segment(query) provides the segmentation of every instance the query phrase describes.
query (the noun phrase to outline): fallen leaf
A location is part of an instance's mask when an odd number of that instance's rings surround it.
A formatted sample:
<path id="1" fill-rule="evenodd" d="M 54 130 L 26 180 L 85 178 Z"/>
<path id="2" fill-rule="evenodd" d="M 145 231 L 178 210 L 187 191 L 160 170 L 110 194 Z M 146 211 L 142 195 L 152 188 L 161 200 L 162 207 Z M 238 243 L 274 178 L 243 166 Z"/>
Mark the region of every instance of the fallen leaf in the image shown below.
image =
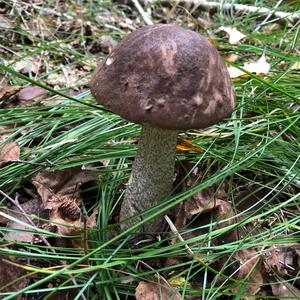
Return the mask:
<path id="1" fill-rule="evenodd" d="M 204 225 L 212 221 L 211 218 L 215 221 L 222 221 L 215 228 L 223 228 L 235 222 L 234 211 L 230 203 L 222 199 L 224 196 L 222 189 L 218 189 L 217 193 L 212 186 L 197 193 L 176 208 L 174 225 L 178 231 L 184 230 L 185 232 L 181 234 L 185 240 L 205 233 L 202 225 Z M 195 169 L 188 180 L 184 181 L 184 189 L 190 188 L 198 183 L 200 179 L 199 180 L 198 170 Z M 224 243 L 227 239 L 236 240 L 237 236 L 236 230 L 231 230 L 226 232 L 225 237 L 220 236 L 213 242 L 218 243 Z M 171 243 L 176 243 L 178 240 L 177 236 Z M 230 220 L 223 222 L 225 218 L 230 218 Z M 185 166 L 185 172 L 189 167 L 190 166 Z"/>
<path id="2" fill-rule="evenodd" d="M 176 144 L 176 149 L 182 151 L 193 151 L 199 153 L 203 152 L 204 151 L 203 148 L 200 147 L 191 142 L 191 141 L 183 139 L 179 139 L 177 145 Z"/>
<path id="3" fill-rule="evenodd" d="M 300 70 L 300 61 L 298 61 L 294 63 L 291 68 L 293 70 Z"/>
<path id="4" fill-rule="evenodd" d="M 278 296 L 281 298 L 279 299 L 290 300 L 300 299 L 300 290 L 295 287 L 288 282 L 280 282 L 282 283 L 275 284 L 271 284 L 272 292 L 274 296 Z"/>
<path id="5" fill-rule="evenodd" d="M 55 209 L 59 206 L 53 198 L 53 195 L 58 196 L 64 196 L 72 199 L 76 199 L 77 202 L 80 198 L 80 186 L 85 183 L 90 181 L 94 181 L 98 179 L 98 174 L 94 172 L 90 172 L 86 170 L 82 170 L 80 167 L 68 168 L 70 169 L 58 170 L 53 172 L 45 171 L 39 173 L 33 177 L 32 181 L 42 199 L 44 207 L 48 209 Z"/>
<path id="6" fill-rule="evenodd" d="M 198 17 L 196 21 L 197 25 L 201 27 L 199 28 L 205 29 L 209 28 L 213 23 L 214 22 L 210 19 L 206 19 L 199 17 Z"/>
<path id="7" fill-rule="evenodd" d="M 273 31 L 280 29 L 281 25 L 282 24 L 280 24 L 276 22 L 277 23 L 270 23 L 266 25 L 263 26 L 261 30 L 262 33 L 266 35 L 268 35 L 272 34 Z"/>
<path id="8" fill-rule="evenodd" d="M 13 209 L 3 211 L 10 216 L 15 218 L 24 223 L 22 224 L 13 220 L 9 220 L 7 224 L 6 228 L 10 228 L 6 235 L 9 239 L 17 241 L 32 242 L 34 238 L 34 233 L 29 230 L 26 224 L 29 224 L 28 220 L 23 214 L 17 207 L 13 207 Z M 34 215 L 39 216 L 42 209 L 40 200 L 36 199 L 32 199 L 20 205 L 25 212 L 26 212 L 27 216 Z"/>
<path id="9" fill-rule="evenodd" d="M 0 135 L 0 165 L 1 167 L 1 163 L 12 160 L 18 160 L 20 156 L 20 148 L 17 142 L 13 141 L 15 140 L 6 141 L 10 135 L 8 134 L 4 134 L 6 135 Z"/>
<path id="10" fill-rule="evenodd" d="M 22 279 L 22 276 L 26 274 L 26 272 L 15 264 L 17 261 L 17 259 L 13 257 L 4 257 L 0 258 L 0 291 L 3 292 L 9 292 L 18 291 L 22 289 L 27 285 L 28 279 L 23 277 Z M 22 299 L 22 295 L 17 296 L 19 297 L 13 298 L 16 299 Z"/>
<path id="11" fill-rule="evenodd" d="M 43 100 L 47 98 L 48 94 L 45 90 L 39 87 L 35 86 L 28 86 L 26 87 L 21 89 L 17 96 L 17 100 L 20 102 L 21 106 L 31 105 L 39 103 L 40 100 Z"/>
<path id="12" fill-rule="evenodd" d="M 266 271 L 272 276 L 274 272 L 281 277 L 285 277 L 293 274 L 295 271 L 300 269 L 300 261 L 297 261 L 300 257 L 297 251 L 297 247 L 300 248 L 300 244 L 296 244 L 292 246 L 280 247 L 273 247 L 270 251 L 265 254 L 264 259 L 264 263 Z"/>
<path id="13" fill-rule="evenodd" d="M 176 289 L 165 284 L 157 283 L 153 283 L 141 281 L 137 286 L 135 294 L 136 300 L 180 300 L 181 296 L 177 290 L 178 289 Z"/>
<path id="14" fill-rule="evenodd" d="M 270 66 L 266 59 L 266 58 L 264 54 L 255 62 L 243 64 L 245 65 L 242 68 L 251 73 L 254 73 L 258 75 L 266 75 L 268 74 L 270 70 Z M 241 70 L 233 66 L 231 66 L 227 68 L 231 78 L 235 78 L 243 76 L 249 76 L 248 74 Z"/>
<path id="15" fill-rule="evenodd" d="M 238 44 L 239 41 L 246 37 L 246 35 L 245 35 L 235 28 L 233 27 L 228 27 L 222 26 L 218 29 L 221 31 L 225 31 L 229 36 L 229 43 L 234 45 Z"/>
<path id="16" fill-rule="evenodd" d="M 232 289 L 233 292 L 237 293 L 242 287 L 243 293 L 247 294 L 254 295 L 260 290 L 264 283 L 264 280 L 261 267 L 261 259 L 260 255 L 257 255 L 257 251 L 251 248 L 249 249 L 244 249 L 237 252 L 233 254 L 234 259 L 239 263 L 237 278 L 242 280 L 247 283 L 241 287 L 237 287 Z M 248 300 L 257 298 L 254 296 L 244 296 L 240 299 Z"/>
<path id="17" fill-rule="evenodd" d="M 217 221 L 216 229 L 220 229 L 232 225 L 236 223 L 235 212 L 232 205 L 228 202 L 217 198 L 216 203 L 216 208 L 213 212 L 212 216 L 213 220 Z M 215 239 L 215 244 L 224 244 L 236 241 L 239 239 L 238 232 L 238 228 L 233 228 L 228 231 L 228 230 L 223 234 L 222 234 Z"/>
<path id="18" fill-rule="evenodd" d="M 20 87 L 18 86 L 13 86 L 8 83 L 5 79 L 2 79 L 0 82 L 1 89 L 0 90 L 0 100 L 11 97 L 12 96 L 16 94 L 20 89 Z"/>
<path id="19" fill-rule="evenodd" d="M 0 144 L 0 166 L 1 164 L 1 163 L 12 160 L 18 160 L 20 155 L 20 149 L 19 145 L 15 142 L 5 142 L 4 144 Z"/>
<path id="20" fill-rule="evenodd" d="M 54 171 L 55 172 L 44 171 L 34 176 L 32 182 L 37 189 L 45 208 L 50 210 L 49 222 L 55 224 L 57 234 L 61 235 L 74 236 L 80 237 L 70 241 L 74 247 L 89 248 L 84 238 L 84 234 L 85 226 L 90 227 L 96 224 L 96 216 L 99 211 L 95 209 L 87 220 L 85 225 L 82 219 L 82 213 L 80 207 L 80 186 L 84 183 L 98 179 L 98 174 L 83 170 L 79 167 L 71 168 L 70 169 Z"/>
<path id="21" fill-rule="evenodd" d="M 94 208 L 90 216 L 89 215 L 86 221 L 86 225 L 88 228 L 92 228 L 97 226 L 97 216 L 99 212 L 99 208 L 98 206 Z"/>

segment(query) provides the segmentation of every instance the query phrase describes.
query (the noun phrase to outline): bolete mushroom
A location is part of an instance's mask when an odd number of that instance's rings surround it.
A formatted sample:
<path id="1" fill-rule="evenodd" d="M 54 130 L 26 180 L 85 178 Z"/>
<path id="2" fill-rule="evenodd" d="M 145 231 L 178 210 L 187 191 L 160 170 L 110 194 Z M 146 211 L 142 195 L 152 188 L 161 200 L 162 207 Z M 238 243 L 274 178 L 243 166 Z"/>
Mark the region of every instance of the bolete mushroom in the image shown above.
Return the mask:
<path id="1" fill-rule="evenodd" d="M 179 131 L 190 129 L 196 129 L 205 128 L 220 121 L 231 114 L 235 101 L 234 92 L 227 69 L 215 47 L 210 44 L 206 38 L 195 32 L 173 25 L 161 24 L 142 27 L 131 33 L 116 46 L 105 60 L 99 63 L 92 77 L 90 88 L 92 93 L 98 102 L 113 112 L 132 122 L 142 124 L 142 132 L 139 140 L 138 147 L 127 189 L 121 206 L 120 219 L 123 220 L 155 205 L 170 195 L 173 181 L 177 138 Z M 162 218 L 157 218 L 144 225 L 141 230 L 150 232 L 161 230 Z M 139 220 L 123 223 L 123 229 Z"/>

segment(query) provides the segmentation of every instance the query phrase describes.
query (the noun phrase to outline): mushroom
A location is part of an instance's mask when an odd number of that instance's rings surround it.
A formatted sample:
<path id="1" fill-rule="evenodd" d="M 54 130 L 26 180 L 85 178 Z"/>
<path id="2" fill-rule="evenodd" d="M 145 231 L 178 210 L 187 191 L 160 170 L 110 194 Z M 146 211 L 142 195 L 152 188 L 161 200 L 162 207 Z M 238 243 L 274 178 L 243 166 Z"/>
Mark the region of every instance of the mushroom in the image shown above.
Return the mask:
<path id="1" fill-rule="evenodd" d="M 177 139 L 178 133 L 183 130 L 204 128 L 217 123 L 232 113 L 235 99 L 230 77 L 226 67 L 215 47 L 210 44 L 206 38 L 193 31 L 169 24 L 158 24 L 143 27 L 131 33 L 126 37 L 115 47 L 107 58 L 99 63 L 92 77 L 90 86 L 92 93 L 98 102 L 113 112 L 132 122 L 142 124 L 142 132 L 139 140 L 137 153 L 133 164 L 132 171 L 121 207 L 120 216 L 121 221 L 145 210 L 155 205 L 170 195 L 173 182 Z M 149 232 L 161 230 L 162 217 L 158 217 L 143 225 L 140 231 Z M 124 229 L 142 219 L 142 215 L 139 220 L 122 223 L 120 228 Z"/>

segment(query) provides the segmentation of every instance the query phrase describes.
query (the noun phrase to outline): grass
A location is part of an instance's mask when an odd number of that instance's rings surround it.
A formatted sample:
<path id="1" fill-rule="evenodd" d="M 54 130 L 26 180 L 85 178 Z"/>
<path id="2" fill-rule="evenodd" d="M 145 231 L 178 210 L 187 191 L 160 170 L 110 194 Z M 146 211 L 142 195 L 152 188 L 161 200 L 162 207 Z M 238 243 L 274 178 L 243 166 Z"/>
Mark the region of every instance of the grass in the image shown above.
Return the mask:
<path id="1" fill-rule="evenodd" d="M 143 24 L 133 7 L 107 2 L 88 1 L 59 6 L 60 11 L 55 10 L 55 4 L 50 1 L 41 5 L 8 2 L 8 15 L 15 16 L 19 24 L 4 33 L 6 37 L 14 38 L 14 43 L 2 38 L 0 67 L 12 85 L 25 86 L 32 84 L 46 88 L 51 94 L 48 105 L 26 107 L 12 106 L 4 107 L 5 99 L 0 110 L 0 125 L 11 126 L 7 130 L 21 147 L 21 160 L 39 164 L 13 163 L 0 168 L 0 189 L 13 198 L 30 187 L 32 176 L 49 166 L 54 171 L 79 166 L 91 166 L 100 178 L 85 190 L 90 203 L 82 208 L 87 214 L 100 203 L 96 228 L 88 229 L 89 250 L 54 244 L 52 251 L 42 243 L 38 244 L 8 240 L 6 226 L 0 227 L 1 241 L 0 256 L 23 258 L 15 263 L 22 266 L 28 284 L 22 289 L 0 291 L 2 299 L 14 299 L 20 295 L 49 299 L 58 293 L 75 292 L 74 300 L 84 296 L 88 299 L 132 299 L 139 281 L 157 282 L 158 275 L 165 278 L 184 278 L 183 284 L 178 287 L 183 297 L 195 296 L 199 299 L 250 299 L 256 285 L 260 287 L 260 298 L 272 299 L 271 285 L 287 282 L 296 287 L 300 276 L 297 270 L 283 277 L 273 265 L 267 275 L 258 266 L 275 249 L 299 248 L 300 150 L 300 96 L 299 71 L 291 68 L 299 59 L 299 23 L 291 24 L 271 18 L 266 25 L 279 24 L 271 33 L 255 30 L 266 16 L 242 15 L 222 10 L 211 16 L 213 21 L 208 30 L 199 30 L 215 40 L 222 56 L 234 53 L 241 56 L 236 65 L 259 58 L 264 52 L 271 66 L 271 72 L 266 76 L 256 76 L 250 73 L 248 78 L 238 78 L 234 80 L 237 99 L 237 105 L 232 117 L 208 130 L 187 132 L 181 135 L 205 150 L 201 153 L 177 152 L 177 167 L 185 167 L 188 162 L 192 169 L 183 175 L 189 179 L 195 171 L 198 183 L 184 190 L 178 190 L 162 203 L 144 212 L 142 222 L 123 232 L 118 232 L 114 221 L 130 172 L 141 126 L 130 123 L 98 106 L 84 85 L 48 85 L 49 74 L 64 78 L 64 69 L 69 66 L 74 73 L 87 69 L 83 75 L 89 78 L 97 60 L 106 57 L 104 52 L 93 53 L 94 43 L 102 36 L 110 36 L 117 40 L 135 27 Z M 224 215 L 223 219 L 214 219 L 213 214 L 206 212 L 192 218 L 181 231 L 184 241 L 172 243 L 173 233 L 162 234 L 161 238 L 151 243 L 131 244 L 129 233 L 159 214 L 164 214 L 211 185 L 216 190 L 224 190 L 227 200 L 232 206 L 235 215 Z M 170 21 L 198 29 L 197 18 L 206 16 L 197 12 L 191 14 L 179 5 L 170 17 Z M 236 46 L 230 45 L 226 37 L 216 30 L 222 25 L 233 25 L 247 35 L 246 40 Z M 42 62 L 43 66 L 38 73 L 29 72 L 25 75 L 16 69 L 14 62 L 32 59 Z M 167 5 L 158 2 L 151 5 L 153 20 L 165 20 L 168 14 Z M 34 34 L 29 30 L 34 18 L 41 18 L 40 25 L 47 21 L 51 34 Z M 71 240 L 75 237 L 63 236 L 26 225 L 25 230 L 32 230 L 49 238 Z M 237 229 L 242 238 L 227 241 L 223 244 L 214 242 Z M 297 1 L 278 6 L 281 11 L 298 11 L 299 5 Z M 237 254 L 247 250 L 254 251 L 253 255 L 235 265 Z M 247 263 L 251 267 L 244 276 L 234 276 L 232 270 L 244 272 Z M 260 5 L 274 8 L 277 2 L 267 2 Z M 264 282 L 257 281 L 257 273 L 263 273 Z M 76 96 L 68 96 L 71 89 L 78 91 Z M 165 263 L 170 256 L 175 260 L 174 264 Z M 6 206 L 7 199 L 2 197 L 0 205 Z M 55 25 L 46 15 L 55 16 Z M 193 255 L 188 254 L 185 245 L 192 249 Z M 211 221 L 201 224 L 201 218 Z M 51 104 L 55 100 L 59 100 L 59 104 Z M 110 161 L 105 167 L 103 161 Z M 221 267 L 216 262 L 224 262 Z"/>

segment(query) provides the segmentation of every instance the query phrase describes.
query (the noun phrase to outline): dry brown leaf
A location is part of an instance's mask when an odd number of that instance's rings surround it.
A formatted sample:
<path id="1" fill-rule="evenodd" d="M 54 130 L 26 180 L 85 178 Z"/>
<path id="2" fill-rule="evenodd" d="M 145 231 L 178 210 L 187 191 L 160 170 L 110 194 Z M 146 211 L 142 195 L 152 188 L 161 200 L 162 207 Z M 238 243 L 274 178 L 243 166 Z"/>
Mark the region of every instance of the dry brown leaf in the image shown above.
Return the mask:
<path id="1" fill-rule="evenodd" d="M 22 278 L 22 277 L 26 272 L 15 264 L 17 262 L 16 258 L 12 257 L 4 257 L 0 258 L 0 292 L 7 292 L 18 291 L 22 289 L 27 285 L 28 279 L 26 278 Z M 21 295 L 13 299 L 22 299 L 22 295 Z"/>
<path id="2" fill-rule="evenodd" d="M 22 224 L 13 220 L 7 219 L 6 227 L 13 230 L 8 230 L 6 235 L 8 239 L 17 241 L 32 242 L 34 238 L 34 233 L 30 232 L 30 231 L 26 225 L 30 223 L 24 215 L 16 206 L 11 209 L 2 208 L 1 211 L 10 216 L 24 223 L 26 223 Z M 20 205 L 25 212 L 26 212 L 27 216 L 34 215 L 39 216 L 42 210 L 40 200 L 36 199 L 32 199 Z"/>
<path id="3" fill-rule="evenodd" d="M 137 300 L 179 300 L 181 299 L 181 295 L 179 293 L 176 288 L 171 287 L 165 284 L 153 283 L 141 281 L 138 285 L 136 289 L 135 296 Z"/>
<path id="4" fill-rule="evenodd" d="M 230 210 L 231 207 L 230 204 L 225 201 L 220 199 L 216 199 L 212 189 L 211 188 L 207 188 L 196 194 L 186 201 L 184 203 L 181 209 L 177 210 L 180 214 L 181 222 L 176 222 L 177 225 L 182 224 L 180 227 L 185 225 L 188 219 L 192 218 L 195 215 L 202 213 L 211 212 L 219 209 L 222 211 L 219 213 L 216 212 L 216 217 L 220 216 L 219 215 L 225 216 L 224 211 Z M 190 186 L 194 184 L 189 182 L 186 185 Z M 225 209 L 228 205 L 230 206 Z"/>
<path id="5" fill-rule="evenodd" d="M 201 213 L 205 211 L 210 211 L 214 209 L 216 204 L 213 194 L 211 190 L 212 189 L 206 189 L 192 196 L 191 198 L 184 202 L 182 209 L 179 211 L 182 211 L 181 218 L 183 218 L 179 225 L 181 222 L 183 227 L 186 223 L 186 221 L 195 215 Z M 192 185 L 188 181 L 187 185 Z"/>
<path id="6" fill-rule="evenodd" d="M 300 244 L 296 244 L 292 246 L 281 247 L 281 248 L 277 247 L 273 247 L 273 249 L 264 256 L 264 263 L 266 271 L 272 276 L 274 272 L 281 277 L 284 277 L 294 273 L 295 271 L 300 269 L 300 257 L 298 251 Z"/>
<path id="7" fill-rule="evenodd" d="M 272 34 L 273 31 L 277 30 L 282 26 L 278 23 L 272 23 L 274 22 L 270 23 L 266 25 L 263 26 L 261 30 L 261 32 L 265 34 L 265 35 L 269 35 Z"/>
<path id="8" fill-rule="evenodd" d="M 248 279 L 248 285 L 244 288 L 244 292 L 249 294 L 254 295 L 260 290 L 264 283 L 264 280 L 262 272 L 261 263 L 261 258 L 254 249 L 244 249 L 236 252 L 233 256 L 235 260 L 239 263 L 238 273 L 237 278 L 240 279 Z M 240 299 L 251 300 L 257 299 L 254 296 L 245 296 Z M 239 287 L 233 289 L 233 293 L 239 291 Z"/>
<path id="9" fill-rule="evenodd" d="M 277 296 L 281 298 L 279 299 L 289 300 L 293 300 L 300 299 L 300 290 L 295 287 L 288 282 L 284 282 L 276 284 L 271 284 L 272 292 L 274 296 Z"/>
<path id="10" fill-rule="evenodd" d="M 177 214 L 175 220 L 175 226 L 178 231 L 184 230 L 185 232 L 180 235 L 186 240 L 207 233 L 208 228 L 204 228 L 203 226 L 212 222 L 219 222 L 214 229 L 226 228 L 225 227 L 235 223 L 237 221 L 234 217 L 234 211 L 231 204 L 226 201 L 219 199 L 215 199 L 211 189 L 206 189 L 193 196 L 189 199 L 177 209 Z M 238 232 L 237 227 L 226 231 L 225 233 L 216 237 L 212 241 L 215 245 L 219 245 L 238 240 Z M 175 237 L 171 242 L 174 244 L 178 242 L 178 237 Z M 228 218 L 230 220 L 223 221 Z"/>
<path id="11" fill-rule="evenodd" d="M 218 192 L 214 192 L 214 188 L 210 187 L 194 195 L 176 208 L 175 220 L 174 225 L 178 231 L 188 228 L 194 230 L 184 230 L 188 232 L 181 234 L 185 240 L 205 233 L 207 229 L 203 229 L 203 225 L 207 224 L 213 221 L 220 221 L 216 228 L 223 228 L 234 223 L 236 221 L 234 217 L 234 211 L 230 203 L 224 200 L 217 198 L 219 197 L 226 198 L 224 190 L 219 188 Z M 227 242 L 238 240 L 237 234 L 237 230 L 233 229 L 214 239 L 214 243 L 221 244 Z M 199 178 L 196 169 L 190 178 L 183 184 L 188 188 L 193 186 L 198 183 Z M 177 237 L 171 241 L 175 243 L 178 241 Z M 231 220 L 224 222 L 228 217 Z"/>
<path id="12" fill-rule="evenodd" d="M 5 78 L 4 78 L 0 80 L 0 84 L 1 88 L 0 89 L 0 100 L 10 97 L 16 94 L 20 89 L 20 87 L 18 86 L 13 86 L 9 84 Z"/>
<path id="13" fill-rule="evenodd" d="M 42 100 L 46 99 L 48 96 L 48 92 L 43 89 L 39 87 L 35 86 L 28 86 L 26 87 L 21 89 L 17 96 L 17 100 L 20 102 L 21 106 L 23 106 L 37 104 Z"/>
<path id="14" fill-rule="evenodd" d="M 94 208 L 90 216 L 89 215 L 86 221 L 86 225 L 88 228 L 92 228 L 97 226 L 97 216 L 99 212 L 99 208 L 98 206 Z"/>
<path id="15" fill-rule="evenodd" d="M 15 28 L 16 25 L 14 21 L 11 16 L 9 17 L 4 16 L 6 15 L 0 15 L 0 28 L 1 30 L 6 29 L 11 29 Z"/>
<path id="16" fill-rule="evenodd" d="M 51 210 L 49 219 L 50 223 L 54 223 L 56 227 L 56 232 L 62 235 L 73 236 L 77 236 L 81 238 L 72 240 L 73 247 L 78 247 L 87 248 L 88 246 L 84 238 L 85 223 L 82 220 L 82 213 L 79 206 L 80 198 L 80 186 L 84 183 L 98 179 L 98 174 L 83 170 L 79 167 L 51 172 L 45 171 L 34 176 L 32 181 L 36 188 L 42 200 L 44 208 Z M 96 223 L 95 219 L 96 215 L 96 211 L 93 211 L 92 215 L 87 219 L 86 226 L 92 226 Z"/>
<path id="17" fill-rule="evenodd" d="M 235 212 L 232 206 L 229 202 L 223 200 L 217 199 L 216 202 L 216 208 L 213 212 L 213 220 L 219 222 L 216 226 L 216 229 L 220 229 L 233 224 L 236 223 Z M 219 236 L 215 239 L 215 244 L 225 244 L 230 242 L 237 241 L 239 238 L 238 232 L 238 228 L 235 228 L 228 230 L 223 234 Z M 224 222 L 225 219 L 229 219 L 225 221 Z"/>
<path id="18" fill-rule="evenodd" d="M 18 160 L 20 156 L 20 149 L 19 145 L 15 142 L 9 141 L 11 142 L 6 142 L 2 144 L 0 144 L 0 166 L 1 164 L 1 163 L 12 160 Z"/>
<path id="19" fill-rule="evenodd" d="M 13 141 L 14 140 L 6 141 L 6 139 L 11 135 L 7 134 L 2 134 L 2 136 L 0 131 L 0 165 L 1 167 L 1 163 L 12 160 L 18 160 L 20 156 L 20 148 L 17 142 Z M 2 128 L 5 130 L 5 129 L 3 126 Z M 1 127 L 0 129 L 1 131 Z"/>
<path id="20" fill-rule="evenodd" d="M 213 23 L 214 22 L 210 19 L 206 18 L 206 19 L 199 17 L 198 17 L 196 21 L 197 24 L 200 28 L 205 29 L 209 28 Z"/>
<path id="21" fill-rule="evenodd" d="M 45 171 L 34 176 L 32 181 L 42 199 L 44 207 L 48 209 L 56 209 L 61 203 L 58 205 L 56 200 L 52 196 L 65 196 L 71 199 L 76 199 L 76 201 L 80 199 L 80 186 L 85 183 L 91 181 L 97 180 L 98 174 L 83 170 L 79 167 L 75 167 L 63 170 L 58 170 L 53 172 Z"/>
<path id="22" fill-rule="evenodd" d="M 0 15 L 0 29 L 12 29 L 14 28 L 13 24 L 9 19 L 4 16 Z"/>

